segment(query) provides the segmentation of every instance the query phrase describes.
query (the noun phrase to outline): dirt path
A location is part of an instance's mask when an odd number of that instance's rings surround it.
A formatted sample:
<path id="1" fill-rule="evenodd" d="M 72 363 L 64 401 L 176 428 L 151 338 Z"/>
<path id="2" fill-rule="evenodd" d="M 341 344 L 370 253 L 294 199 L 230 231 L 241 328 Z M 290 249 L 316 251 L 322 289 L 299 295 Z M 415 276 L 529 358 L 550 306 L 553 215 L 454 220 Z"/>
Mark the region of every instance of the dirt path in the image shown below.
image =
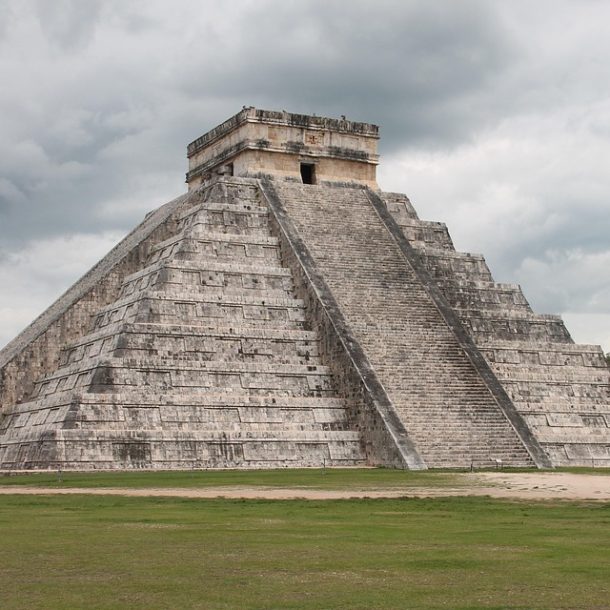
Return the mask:
<path id="1" fill-rule="evenodd" d="M 484 473 L 473 475 L 483 485 L 491 485 L 489 495 L 496 497 L 508 497 L 532 499 L 549 499 L 594 500 L 610 501 L 610 473 L 590 474 L 579 474 L 555 472 L 508 473 Z"/>
<path id="2" fill-rule="evenodd" d="M 70 487 L 54 488 L 0 485 L 0 494 L 75 494 L 170 497 L 252 499 L 299 499 L 320 500 L 331 499 L 468 496 L 489 496 L 497 498 L 516 498 L 538 500 L 553 499 L 610 501 L 610 474 L 595 475 L 545 472 L 525 473 L 500 473 L 457 474 L 455 487 L 408 487 L 339 489 L 335 490 L 308 488 L 286 488 L 233 486 L 192 488 L 78 488 Z"/>

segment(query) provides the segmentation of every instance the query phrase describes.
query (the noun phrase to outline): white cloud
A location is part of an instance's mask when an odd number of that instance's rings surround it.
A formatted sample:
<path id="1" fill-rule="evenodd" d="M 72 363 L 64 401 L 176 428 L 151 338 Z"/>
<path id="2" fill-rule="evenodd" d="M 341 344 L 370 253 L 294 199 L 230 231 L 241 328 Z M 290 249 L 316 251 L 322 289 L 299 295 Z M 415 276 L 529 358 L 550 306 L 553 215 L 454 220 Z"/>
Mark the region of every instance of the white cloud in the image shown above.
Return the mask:
<path id="1" fill-rule="evenodd" d="M 610 310 L 610 177 L 607 168 L 610 140 L 597 129 L 590 128 L 593 121 L 602 121 L 610 106 L 597 101 L 594 107 L 580 104 L 547 114 L 520 116 L 504 120 L 494 128 L 478 135 L 472 142 L 448 151 L 427 151 L 409 150 L 384 161 L 379 179 L 383 187 L 408 193 L 422 218 L 446 221 L 458 249 L 484 253 L 497 280 L 520 283 L 535 310 L 545 313 L 569 313 L 580 318 L 579 327 L 584 328 L 586 315 L 590 315 L 588 341 L 594 334 L 593 324 L 602 324 L 597 330 L 598 342 L 604 341 L 610 331 L 607 323 Z"/>
<path id="2" fill-rule="evenodd" d="M 43 311 L 89 268 L 91 267 L 119 241 L 121 235 L 116 233 L 103 233 L 98 235 L 84 234 L 77 234 L 29 243 L 22 250 L 0 257 L 0 285 L 4 287 L 0 295 L 0 347 L 9 341 Z"/>
<path id="3" fill-rule="evenodd" d="M 578 343 L 593 345 L 601 345 L 603 350 L 607 353 L 610 353 L 610 314 L 585 314 L 566 311 L 562 315 L 573 339 Z"/>

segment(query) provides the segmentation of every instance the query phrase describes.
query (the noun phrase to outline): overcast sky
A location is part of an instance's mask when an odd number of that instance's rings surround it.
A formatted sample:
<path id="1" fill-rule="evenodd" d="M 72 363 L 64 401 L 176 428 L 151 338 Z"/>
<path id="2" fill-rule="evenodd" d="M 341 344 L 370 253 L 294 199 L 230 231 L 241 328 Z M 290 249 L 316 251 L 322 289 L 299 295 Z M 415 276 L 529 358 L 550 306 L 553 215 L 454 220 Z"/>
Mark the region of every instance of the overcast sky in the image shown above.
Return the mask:
<path id="1" fill-rule="evenodd" d="M 497 281 L 520 283 L 536 312 L 562 314 L 577 342 L 610 344 L 610 2 L 591 0 L 465 1 L 201 0 L 0 0 L 0 347 L 10 340 L 151 210 L 185 191 L 186 144 L 247 105 L 373 122 L 381 127 L 379 182 L 383 189 L 408 193 L 421 218 L 446 222 L 458 249 L 484 253 Z"/>

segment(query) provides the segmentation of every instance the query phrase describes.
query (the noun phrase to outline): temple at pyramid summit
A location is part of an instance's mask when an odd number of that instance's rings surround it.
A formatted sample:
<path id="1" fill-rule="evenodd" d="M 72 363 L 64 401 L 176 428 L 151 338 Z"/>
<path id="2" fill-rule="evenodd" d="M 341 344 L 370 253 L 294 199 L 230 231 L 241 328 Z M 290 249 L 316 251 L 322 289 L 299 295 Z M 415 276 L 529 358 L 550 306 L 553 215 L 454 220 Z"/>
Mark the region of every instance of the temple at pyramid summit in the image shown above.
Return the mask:
<path id="1" fill-rule="evenodd" d="M 0 468 L 5 471 L 31 469 L 155 469 L 383 466 L 408 469 L 444 468 L 610 466 L 610 372 L 599 346 L 575 345 L 559 316 L 534 313 L 518 285 L 496 283 L 482 255 L 456 252 L 445 224 L 420 219 L 406 195 L 381 191 L 376 180 L 378 127 L 371 124 L 251 108 L 247 108 L 188 144 L 188 192 L 154 210 L 107 255 L 0 352 Z"/>

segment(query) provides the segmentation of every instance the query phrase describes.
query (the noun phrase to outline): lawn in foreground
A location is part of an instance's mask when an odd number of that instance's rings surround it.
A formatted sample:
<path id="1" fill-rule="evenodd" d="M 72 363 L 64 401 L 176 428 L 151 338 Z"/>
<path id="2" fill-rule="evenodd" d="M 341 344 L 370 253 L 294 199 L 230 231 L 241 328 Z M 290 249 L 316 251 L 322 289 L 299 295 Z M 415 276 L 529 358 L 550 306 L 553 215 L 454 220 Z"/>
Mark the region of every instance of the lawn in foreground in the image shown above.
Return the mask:
<path id="1" fill-rule="evenodd" d="M 81 487 L 92 488 L 115 487 L 144 488 L 149 487 L 175 487 L 186 488 L 234 486 L 262 487 L 278 487 L 328 489 L 377 488 L 397 488 L 417 486 L 426 487 L 460 486 L 464 484 L 455 476 L 455 472 L 429 471 L 413 471 L 378 468 L 339 468 L 327 469 L 305 468 L 300 469 L 238 470 L 148 471 L 66 472 L 29 473 L 0 476 L 0 485 L 19 485 L 49 487 Z"/>
<path id="2" fill-rule="evenodd" d="M 379 468 L 334 468 L 330 469 L 305 468 L 299 469 L 242 470 L 138 471 L 59 472 L 55 471 L 31 473 L 0 473 L 0 485 L 18 485 L 55 488 L 68 487 L 100 488 L 111 487 L 140 488 L 196 488 L 234 486 L 346 490 L 351 489 L 400 489 L 412 487 L 465 487 L 474 485 L 472 479 L 467 480 L 459 475 L 464 471 L 446 470 L 413 471 Z M 552 472 L 569 472 L 579 474 L 593 474 L 599 476 L 610 476 L 610 469 L 574 468 L 557 468 Z M 523 472 L 537 473 L 536 469 L 505 468 L 500 471 L 506 473 Z"/>
<path id="3" fill-rule="evenodd" d="M 84 496 L 5 496 L 0 499 L 0 605 L 1 609 L 108 608 L 184 609 L 259 608 L 329 609 L 480 608 L 610 608 L 610 504 L 508 502 L 481 498 L 313 501 L 252 501 Z"/>

